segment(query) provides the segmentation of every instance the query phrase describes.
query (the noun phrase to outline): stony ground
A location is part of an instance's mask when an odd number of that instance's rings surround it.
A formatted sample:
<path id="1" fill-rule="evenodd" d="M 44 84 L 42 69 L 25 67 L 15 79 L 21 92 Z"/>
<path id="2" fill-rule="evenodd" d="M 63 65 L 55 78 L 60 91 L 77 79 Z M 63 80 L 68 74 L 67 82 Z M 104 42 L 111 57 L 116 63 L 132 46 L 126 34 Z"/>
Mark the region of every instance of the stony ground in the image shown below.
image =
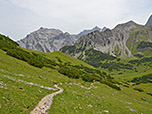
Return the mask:
<path id="1" fill-rule="evenodd" d="M 47 114 L 46 110 L 47 112 L 48 108 L 49 110 L 53 101 L 53 97 L 58 94 L 61 94 L 64 90 L 56 85 L 53 85 L 58 89 L 60 90 L 44 97 L 38 104 L 34 109 L 34 110 L 31 111 L 31 114 Z"/>

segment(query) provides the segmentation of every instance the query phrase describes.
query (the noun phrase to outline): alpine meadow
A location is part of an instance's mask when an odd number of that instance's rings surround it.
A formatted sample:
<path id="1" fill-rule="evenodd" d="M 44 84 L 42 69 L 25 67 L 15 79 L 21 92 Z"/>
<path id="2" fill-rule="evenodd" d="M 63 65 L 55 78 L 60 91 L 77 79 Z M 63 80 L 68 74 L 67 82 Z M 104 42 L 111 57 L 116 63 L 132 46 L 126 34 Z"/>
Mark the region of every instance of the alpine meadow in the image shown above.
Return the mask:
<path id="1" fill-rule="evenodd" d="M 34 2 L 35 0 L 25 2 L 16 0 L 12 0 L 5 2 L 0 2 L 0 6 L 3 10 L 1 3 L 6 4 L 11 2 L 8 7 L 13 8 L 13 7 L 21 9 L 20 11 L 16 9 L 11 9 L 17 13 L 15 14 L 24 13 L 22 14 L 23 23 L 26 27 L 19 30 L 18 33 L 26 28 L 34 26 L 40 21 L 44 23 L 42 16 L 49 11 L 47 18 L 45 23 L 52 24 L 53 28 L 42 27 L 27 34 L 24 38 L 15 40 L 3 31 L 5 28 L 2 24 L 3 30 L 0 26 L 0 114 L 152 114 L 152 14 L 147 20 L 146 24 L 139 24 L 133 20 L 125 21 L 121 18 L 123 20 L 112 29 L 103 26 L 102 28 L 96 26 L 91 29 L 86 29 L 76 34 L 65 32 L 61 29 L 56 29 L 54 25 L 57 24 L 61 26 L 65 25 L 77 28 L 83 24 L 78 25 L 76 20 L 85 18 L 86 22 L 82 21 L 86 26 L 89 23 L 94 22 L 93 19 L 98 17 L 92 17 L 91 19 L 86 16 L 98 14 L 98 11 L 93 13 L 94 9 L 92 8 L 92 12 L 86 13 L 86 10 L 90 11 L 89 8 L 94 5 L 100 10 L 97 3 L 95 4 L 88 4 L 94 2 L 82 2 L 84 9 L 80 12 L 82 5 L 79 4 L 80 9 L 76 8 L 74 5 L 70 6 L 72 4 L 76 4 L 78 8 L 79 0 L 76 2 L 68 2 L 64 0 L 64 2 L 58 3 L 58 7 L 52 4 L 57 4 L 58 1 L 49 2 L 46 0 L 48 4 L 40 4 L 43 2 Z M 30 11 L 32 12 L 32 17 L 25 18 L 27 22 L 31 19 L 31 23 L 27 26 L 24 22 L 24 16 L 28 16 Z M 13 33 L 12 29 L 8 29 L 11 27 L 10 23 L 5 23 L 8 33 L 11 31 Z M 73 16 L 69 22 L 75 22 L 75 24 L 67 24 L 67 19 L 71 14 Z M 115 18 L 111 18 L 111 23 L 118 19 Z M 105 6 L 101 6 L 104 10 L 108 10 Z M 4 18 L 6 15 L 10 11 L 5 11 Z M 15 20 L 19 15 L 12 16 Z M 132 18 L 130 15 L 124 16 L 126 13 L 122 16 Z M 13 28 L 19 27 L 20 22 Z M 86 14 L 86 15 L 75 15 L 80 13 Z M 109 7 L 114 6 L 109 3 L 108 1 Z M 37 20 L 32 20 L 36 16 Z M 119 9 L 120 8 L 110 7 L 115 9 Z M 51 14 L 55 17 L 50 18 Z M 109 14 L 102 13 L 106 16 Z M 138 5 L 142 5 L 140 1 Z M 52 9 L 56 7 L 56 11 Z M 64 12 L 60 12 L 61 8 Z M 137 17 L 142 19 L 145 17 Z M 98 22 L 98 18 L 94 20 Z M 31 3 L 35 3 L 35 6 Z M 125 10 L 127 13 L 128 9 Z M 73 11 L 78 11 L 77 13 Z M 63 17 L 62 19 L 59 15 Z"/>

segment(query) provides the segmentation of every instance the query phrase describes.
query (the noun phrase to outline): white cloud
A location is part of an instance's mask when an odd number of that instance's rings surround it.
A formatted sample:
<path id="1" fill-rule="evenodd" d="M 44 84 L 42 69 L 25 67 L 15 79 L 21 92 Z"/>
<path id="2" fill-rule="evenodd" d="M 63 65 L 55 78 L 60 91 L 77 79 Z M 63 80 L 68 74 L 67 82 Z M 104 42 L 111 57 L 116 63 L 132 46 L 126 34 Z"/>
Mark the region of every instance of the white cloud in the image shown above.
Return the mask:
<path id="1" fill-rule="evenodd" d="M 28 15 L 24 15 L 21 13 L 16 14 L 18 19 L 19 18 L 26 18 L 21 21 L 23 22 L 17 22 L 24 28 L 28 28 L 28 27 L 25 26 L 30 26 L 28 30 L 25 31 L 30 31 L 36 29 L 35 27 L 37 27 L 42 26 L 52 28 L 50 27 L 58 28 L 62 30 L 67 31 L 74 33 L 79 33 L 82 29 L 86 28 L 90 28 L 97 25 L 102 27 L 105 26 L 112 28 L 117 24 L 121 22 L 129 21 L 131 19 L 143 24 L 144 24 L 146 20 L 152 11 L 151 5 L 152 6 L 151 0 L 8 0 L 18 9 L 25 10 L 30 13 Z M 24 30 L 24 36 L 26 34 Z M 7 8 L 11 11 L 12 9 Z M 5 15 L 5 13 L 7 12 L 3 11 Z M 0 4 L 2 0 L 0 0 Z"/>
<path id="2" fill-rule="evenodd" d="M 11 0 L 12 2 L 20 7 L 25 8 L 30 10 L 39 16 L 44 18 L 45 19 L 55 19 L 66 22 L 70 24 L 71 24 L 75 23 L 76 25 L 83 22 L 86 22 L 86 25 L 96 24 L 96 23 L 98 24 L 101 22 L 105 23 L 106 22 L 111 23 L 111 25 L 114 21 L 116 19 L 122 15 L 126 12 L 126 9 L 124 8 L 125 2 L 122 0 L 88 0 L 90 1 L 86 0 Z"/>

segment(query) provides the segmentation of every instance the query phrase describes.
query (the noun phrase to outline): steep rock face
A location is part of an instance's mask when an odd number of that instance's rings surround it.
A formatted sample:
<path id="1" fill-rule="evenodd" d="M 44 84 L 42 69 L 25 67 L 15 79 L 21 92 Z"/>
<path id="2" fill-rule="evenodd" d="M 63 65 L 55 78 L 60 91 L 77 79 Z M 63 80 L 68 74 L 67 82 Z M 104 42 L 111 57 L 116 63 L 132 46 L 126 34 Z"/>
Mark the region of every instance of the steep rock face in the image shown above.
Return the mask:
<path id="1" fill-rule="evenodd" d="M 109 52 L 108 53 L 115 56 L 126 57 L 131 57 L 132 55 L 131 51 L 128 49 L 127 44 L 126 45 L 128 39 L 130 35 L 130 31 L 136 28 L 142 27 L 141 26 L 132 21 L 129 21 L 129 22 L 122 24 L 117 25 L 112 31 L 113 36 L 111 38 L 111 42 L 108 48 L 109 50 Z M 104 52 L 107 53 L 107 51 Z"/>
<path id="2" fill-rule="evenodd" d="M 19 41 L 18 42 L 21 47 L 26 48 L 31 50 L 35 50 L 45 52 L 54 52 L 52 51 L 58 50 L 62 47 L 65 46 L 73 45 L 75 43 L 76 39 L 77 38 L 73 38 L 69 33 L 64 33 L 61 31 L 56 29 L 52 29 L 44 28 L 41 27 L 39 30 L 33 32 L 26 36 L 27 37 Z"/>
<path id="3" fill-rule="evenodd" d="M 102 29 L 96 26 L 96 27 L 92 28 L 94 29 L 89 30 L 85 30 L 76 35 L 70 35 L 70 34 L 66 32 L 67 33 L 64 33 L 61 31 L 57 29 L 53 29 L 43 28 L 42 27 L 38 30 L 33 32 L 28 35 L 23 39 L 21 39 L 18 43 L 21 47 L 26 48 L 31 50 L 35 50 L 45 52 L 52 52 L 58 50 L 63 47 L 66 46 L 70 46 L 74 44 L 78 38 L 82 36 L 97 30 L 99 31 L 103 31 L 107 29 L 105 26 L 103 29 Z"/>
<path id="4" fill-rule="evenodd" d="M 128 48 L 126 43 L 129 37 L 130 33 L 130 32 L 132 29 L 141 27 L 141 25 L 139 25 L 132 21 L 129 21 L 129 22 L 122 24 L 117 25 L 114 29 L 110 30 L 111 29 L 106 29 L 106 30 L 102 32 L 98 31 L 95 31 L 86 35 L 81 36 L 76 42 L 74 46 L 75 46 L 75 49 L 73 53 L 69 52 L 67 46 L 66 48 L 62 48 L 61 51 L 71 55 L 77 58 L 83 55 L 82 59 L 86 58 L 85 57 L 85 50 L 92 48 L 95 50 L 100 51 L 103 53 L 106 53 L 114 56 L 125 57 L 130 57 L 132 56 L 131 52 Z"/>
<path id="5" fill-rule="evenodd" d="M 145 26 L 142 26 L 142 27 L 134 29 L 130 32 L 130 35 L 128 40 L 127 41 L 127 46 L 134 56 L 138 54 L 142 54 L 142 56 L 143 56 L 151 55 L 152 43 L 152 27 L 148 26 L 149 27 Z M 146 52 L 147 51 L 149 52 Z"/>
<path id="6" fill-rule="evenodd" d="M 146 26 L 152 26 L 152 15 L 151 15 L 148 20 L 146 24 Z"/>

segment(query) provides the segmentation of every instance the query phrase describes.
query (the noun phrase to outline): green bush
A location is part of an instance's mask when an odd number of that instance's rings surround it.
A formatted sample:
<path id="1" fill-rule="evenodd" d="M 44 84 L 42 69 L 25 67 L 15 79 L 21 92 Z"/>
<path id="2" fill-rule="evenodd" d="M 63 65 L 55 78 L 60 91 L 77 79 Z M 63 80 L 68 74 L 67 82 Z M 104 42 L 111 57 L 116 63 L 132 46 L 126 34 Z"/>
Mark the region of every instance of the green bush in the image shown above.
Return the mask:
<path id="1" fill-rule="evenodd" d="M 98 76 L 91 73 L 85 72 L 84 70 L 80 69 L 79 70 L 77 65 L 77 67 L 67 66 L 61 66 L 58 70 L 58 72 L 67 76 L 70 78 L 78 79 L 82 78 L 81 79 L 88 82 L 93 82 L 93 80 L 94 80 L 98 81 L 102 78 Z"/>
<path id="2" fill-rule="evenodd" d="M 114 88 L 112 89 L 121 90 L 121 88 L 117 85 L 109 81 L 99 81 L 102 83 L 108 85 L 108 86 Z"/>
<path id="3" fill-rule="evenodd" d="M 45 67 L 49 67 L 54 68 L 54 66 L 55 66 L 58 64 L 54 61 L 56 60 L 50 60 L 50 59 L 45 57 L 45 56 L 41 54 L 37 54 L 33 52 L 31 53 L 36 57 L 41 61 L 42 61 Z"/>
<path id="4" fill-rule="evenodd" d="M 141 54 L 136 54 L 133 56 L 140 58 L 145 57 Z"/>
<path id="5" fill-rule="evenodd" d="M 143 41 L 139 43 L 137 47 L 137 49 L 148 48 L 152 48 L 152 42 L 149 42 Z"/>
<path id="6" fill-rule="evenodd" d="M 62 63 L 62 60 L 58 57 L 55 58 L 57 59 L 59 63 Z"/>
<path id="7" fill-rule="evenodd" d="M 94 80 L 98 81 L 100 80 L 95 79 L 95 77 L 91 75 L 85 75 L 81 77 L 82 80 L 88 82 L 93 82 Z"/>
<path id="8" fill-rule="evenodd" d="M 77 66 L 66 66 L 62 65 L 58 68 L 58 72 L 64 75 L 70 77 L 68 78 L 81 79 L 84 81 L 89 82 L 98 81 L 111 87 L 118 90 L 121 90 L 119 86 L 117 86 L 118 82 L 114 81 L 113 82 L 113 78 L 111 76 L 104 72 L 102 72 L 99 70 L 88 68 L 81 65 L 82 66 L 75 65 Z M 86 71 L 90 70 L 89 71 L 89 72 Z"/>
<path id="9" fill-rule="evenodd" d="M 81 72 L 76 69 L 71 67 L 61 66 L 60 68 L 59 66 L 58 72 L 67 76 L 70 78 L 72 78 L 77 79 L 81 77 Z"/>
<path id="10" fill-rule="evenodd" d="M 131 82 L 138 84 L 143 83 L 152 83 L 152 74 L 149 74 L 145 75 L 141 76 L 143 77 L 138 77 L 134 78 Z"/>
<path id="11" fill-rule="evenodd" d="M 130 60 L 129 63 L 134 64 L 138 66 L 142 64 L 149 65 L 151 66 L 152 62 L 152 57 L 145 57 L 141 59 L 138 59 Z"/>
<path id="12" fill-rule="evenodd" d="M 151 96 L 152 96 L 152 93 L 148 92 L 146 93 Z"/>
<path id="13" fill-rule="evenodd" d="M 113 60 L 117 58 L 108 54 L 105 54 L 99 51 L 92 49 L 88 49 L 90 50 L 86 50 L 85 53 L 86 57 L 85 62 L 95 67 L 100 67 L 101 65 L 101 61 L 108 60 Z"/>
<path id="14" fill-rule="evenodd" d="M 37 57 L 28 52 L 18 48 L 13 48 L 15 49 L 9 49 L 7 52 L 7 54 L 11 56 L 24 61 L 33 66 L 41 68 L 44 66 L 43 62 Z"/>
<path id="15" fill-rule="evenodd" d="M 140 92 L 144 92 L 144 90 L 140 88 L 134 88 L 132 89 L 136 90 Z"/>
<path id="16" fill-rule="evenodd" d="M 105 62 L 101 64 L 101 68 L 108 69 L 110 72 L 114 70 L 120 71 L 118 70 L 123 69 L 133 70 L 133 65 L 129 64 L 125 64 L 120 62 Z"/>
<path id="17" fill-rule="evenodd" d="M 9 38 L 5 36 L 0 34 L 0 49 L 3 49 L 5 51 L 9 49 L 12 49 L 17 47 L 18 45 L 18 44 Z"/>
<path id="18" fill-rule="evenodd" d="M 60 52 L 61 50 L 64 54 L 65 53 L 68 51 L 69 54 L 73 53 L 75 51 L 76 47 L 77 46 L 66 46 L 60 49 Z"/>

